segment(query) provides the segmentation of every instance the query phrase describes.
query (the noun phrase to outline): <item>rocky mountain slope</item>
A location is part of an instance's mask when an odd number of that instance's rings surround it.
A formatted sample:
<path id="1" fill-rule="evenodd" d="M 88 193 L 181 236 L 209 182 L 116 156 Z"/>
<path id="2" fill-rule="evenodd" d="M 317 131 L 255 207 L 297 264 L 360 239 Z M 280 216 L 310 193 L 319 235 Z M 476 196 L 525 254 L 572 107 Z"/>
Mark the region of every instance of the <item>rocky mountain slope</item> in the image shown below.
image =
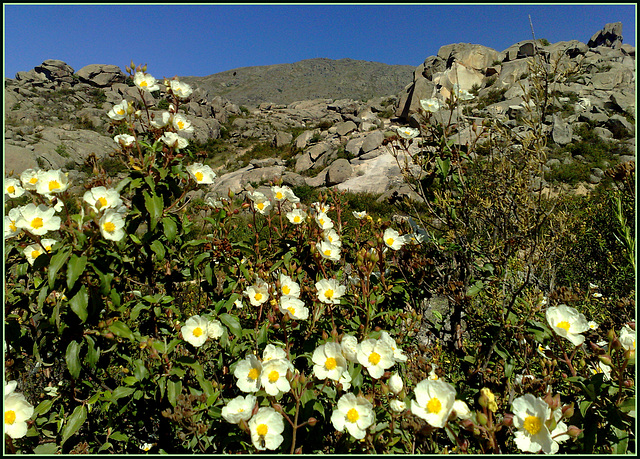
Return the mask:
<path id="1" fill-rule="evenodd" d="M 324 58 L 304 60 L 290 64 L 282 64 L 239 68 L 203 77 L 184 76 L 179 79 L 205 90 L 208 94 L 221 96 L 238 105 L 256 106 L 265 102 L 280 104 L 288 104 L 296 101 L 322 98 L 367 100 L 380 95 L 396 94 L 406 85 L 414 70 L 413 66 L 403 65 L 393 65 L 350 59 L 335 60 Z"/>
<path id="2" fill-rule="evenodd" d="M 416 125 L 420 99 L 448 97 L 455 83 L 475 96 L 465 103 L 464 117 L 455 120 L 458 130 L 454 140 L 463 144 L 473 140 L 472 126 L 487 118 L 498 120 L 516 132 L 525 133 L 528 128 L 522 123 L 524 94 L 530 86 L 529 63 L 536 47 L 544 58 L 548 71 L 564 75 L 552 85 L 550 110 L 543 121 L 550 156 L 545 169 L 550 172 L 575 165 L 587 171 L 580 189 L 599 183 L 606 169 L 635 159 L 635 49 L 622 43 L 619 24 L 608 24 L 586 44 L 576 40 L 551 44 L 524 39 L 501 52 L 481 45 L 461 43 L 446 45 L 407 75 L 404 85 L 388 94 L 372 89 L 372 97 L 363 102 L 363 94 L 334 93 L 328 97 L 316 97 L 316 88 L 331 80 L 328 69 L 339 61 L 310 60 L 315 67 L 306 70 L 309 87 L 299 100 L 279 103 L 273 100 L 248 108 L 227 98 L 221 91 L 192 80 L 196 89 L 183 109 L 196 130 L 191 142 L 202 148 L 213 143 L 224 150 L 222 162 L 216 164 L 219 178 L 206 192 L 226 194 L 229 189 L 239 193 L 279 177 L 288 185 L 331 186 L 351 191 L 387 194 L 403 187 L 399 169 L 383 140 L 399 126 Z M 116 65 L 90 65 L 76 71 L 60 60 L 48 60 L 30 71 L 18 72 L 15 79 L 5 79 L 5 173 L 19 173 L 28 168 L 64 168 L 77 183 L 82 183 L 82 164 L 90 154 L 105 159 L 116 148 L 106 112 L 122 100 L 138 99 L 138 91 Z M 268 157 L 239 159 L 255 145 L 269 145 Z M 261 84 L 277 93 L 282 84 L 264 68 Z M 155 98 L 147 96 L 157 116 L 164 111 L 162 94 Z M 599 143 L 607 147 L 597 155 L 590 155 L 585 148 Z M 368 88 L 376 88 L 376 74 L 362 74 Z M 248 84 L 260 68 L 236 77 Z M 258 101 L 256 92 L 245 97 Z M 344 70 L 355 61 L 342 62 Z M 538 177 L 538 185 L 545 186 L 544 178 Z"/>

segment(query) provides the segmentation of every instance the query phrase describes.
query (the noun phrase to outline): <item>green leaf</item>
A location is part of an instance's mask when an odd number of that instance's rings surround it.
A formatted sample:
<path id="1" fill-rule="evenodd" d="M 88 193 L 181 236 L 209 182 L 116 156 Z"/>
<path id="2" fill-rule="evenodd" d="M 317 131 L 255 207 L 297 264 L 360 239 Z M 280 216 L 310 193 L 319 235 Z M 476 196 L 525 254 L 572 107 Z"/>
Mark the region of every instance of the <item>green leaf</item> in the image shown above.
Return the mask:
<path id="1" fill-rule="evenodd" d="M 177 397 L 182 391 L 182 381 L 175 381 L 167 380 L 167 397 L 170 404 L 175 407 L 177 401 Z"/>
<path id="2" fill-rule="evenodd" d="M 95 342 L 91 336 L 85 334 L 85 338 L 87 342 L 87 352 L 85 357 L 85 361 L 91 368 L 95 368 L 99 358 L 100 354 L 100 349 L 95 347 Z"/>
<path id="3" fill-rule="evenodd" d="M 151 243 L 150 247 L 153 252 L 155 252 L 158 258 L 158 262 L 164 259 L 166 251 L 165 250 L 163 243 L 156 239 Z"/>
<path id="4" fill-rule="evenodd" d="M 70 248 L 68 249 L 63 249 L 59 250 L 56 254 L 52 256 L 49 266 L 48 276 L 49 288 L 52 289 L 54 288 L 56 276 L 61 267 L 65 265 L 70 255 Z"/>
<path id="5" fill-rule="evenodd" d="M 112 392 L 111 396 L 111 400 L 114 401 L 121 398 L 126 397 L 127 397 L 133 393 L 136 389 L 131 387 L 119 386 Z"/>
<path id="6" fill-rule="evenodd" d="M 39 405 L 35 408 L 34 413 L 38 416 L 45 414 L 50 411 L 54 403 L 54 399 L 47 399 L 49 400 L 45 400 L 38 404 Z"/>
<path id="7" fill-rule="evenodd" d="M 226 313 L 224 313 L 218 316 L 220 320 L 224 323 L 235 336 L 240 337 L 242 336 L 242 327 L 238 318 Z"/>
<path id="8" fill-rule="evenodd" d="M 75 283 L 78 278 L 84 271 L 87 261 L 87 256 L 78 256 L 73 253 L 70 257 L 67 267 L 67 288 L 72 289 Z"/>
<path id="9" fill-rule="evenodd" d="M 126 435 L 122 433 L 118 432 L 113 432 L 109 437 L 110 440 L 121 441 L 127 441 L 129 437 Z"/>
<path id="10" fill-rule="evenodd" d="M 164 233 L 167 238 L 169 242 L 173 242 L 175 240 L 177 232 L 177 225 L 173 218 L 169 217 L 162 218 L 162 222 Z"/>
<path id="11" fill-rule="evenodd" d="M 48 443 L 44 443 L 39 445 L 35 447 L 33 451 L 35 455 L 52 455 L 57 453 L 57 449 L 58 447 L 55 442 L 50 442 Z"/>
<path id="12" fill-rule="evenodd" d="M 66 350 L 65 358 L 68 369 L 71 375 L 74 379 L 79 377 L 80 372 L 81 368 L 80 358 L 79 354 L 81 349 L 82 344 L 75 341 L 72 341 L 68 346 Z"/>
<path id="13" fill-rule="evenodd" d="M 147 377 L 149 373 L 144 363 L 141 359 L 137 359 L 134 363 L 134 369 L 133 373 L 135 377 L 138 381 L 142 381 L 143 380 Z"/>
<path id="14" fill-rule="evenodd" d="M 441 160 L 443 159 L 439 158 L 439 156 L 436 160 L 437 165 L 442 175 L 446 177 L 448 174 L 450 167 L 450 159 Z"/>
<path id="15" fill-rule="evenodd" d="M 86 420 L 87 416 L 87 411 L 84 405 L 76 407 L 71 415 L 67 420 L 64 426 L 62 433 L 62 438 L 61 445 L 63 445 L 71 436 L 75 434 Z"/>
<path id="16" fill-rule="evenodd" d="M 88 310 L 87 312 L 88 304 L 88 294 L 85 286 L 83 285 L 76 295 L 69 300 L 70 306 L 74 313 L 80 318 L 83 323 L 85 322 L 88 316 Z"/>
<path id="17" fill-rule="evenodd" d="M 117 321 L 109 326 L 109 330 L 116 335 L 120 337 L 127 338 L 134 341 L 134 336 L 132 332 L 128 326 L 122 322 Z"/>
<path id="18" fill-rule="evenodd" d="M 164 209 L 163 204 L 162 198 L 154 194 L 151 195 L 146 191 L 143 192 L 146 210 L 149 212 L 150 218 L 150 230 L 154 230 L 158 222 L 162 215 Z"/>

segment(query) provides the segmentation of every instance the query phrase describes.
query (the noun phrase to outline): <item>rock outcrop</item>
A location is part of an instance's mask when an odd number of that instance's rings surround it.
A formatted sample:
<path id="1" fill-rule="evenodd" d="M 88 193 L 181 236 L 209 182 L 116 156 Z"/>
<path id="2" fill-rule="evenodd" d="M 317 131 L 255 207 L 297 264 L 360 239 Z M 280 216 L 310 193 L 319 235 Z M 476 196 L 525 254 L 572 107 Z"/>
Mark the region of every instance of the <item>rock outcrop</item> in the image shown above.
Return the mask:
<path id="1" fill-rule="evenodd" d="M 615 143 L 620 147 L 606 160 L 613 164 L 635 159 L 635 48 L 622 44 L 621 29 L 617 24 L 608 24 L 586 44 L 576 40 L 550 44 L 543 41 L 523 40 L 500 52 L 482 45 L 461 43 L 442 46 L 436 56 L 429 56 L 407 78 L 413 80 L 396 94 L 380 94 L 366 102 L 353 98 L 310 98 L 289 103 L 263 102 L 250 110 L 199 86 L 197 78 L 189 80 L 195 89 L 181 109 L 196 129 L 191 141 L 204 145 L 209 141 L 224 142 L 235 152 L 217 171 L 219 179 L 208 191 L 225 194 L 230 190 L 237 194 L 276 178 L 292 186 L 334 187 L 344 190 L 382 194 L 404 188 L 399 166 L 384 141 L 400 125 L 416 125 L 421 100 L 436 97 L 443 99 L 449 96 L 454 84 L 474 95 L 474 99 L 464 101 L 464 113 L 436 112 L 432 118 L 457 125 L 454 144 L 464 145 L 475 141 L 475 128 L 486 118 L 496 119 L 522 135 L 528 129 L 521 121 L 526 115 L 523 96 L 530 88 L 531 57 L 538 52 L 548 70 L 554 69 L 565 76 L 552 86 L 549 109 L 542 123 L 550 145 L 565 146 L 579 140 L 580 126 L 588 126 L 601 138 Z M 90 154 L 105 159 L 117 146 L 107 130 L 110 121 L 105 113 L 116 103 L 141 97 L 137 89 L 118 66 L 101 64 L 87 65 L 76 72 L 61 60 L 48 60 L 31 70 L 17 73 L 15 79 L 5 79 L 5 174 L 35 167 L 77 170 Z M 286 157 L 243 162 L 238 159 L 256 143 L 263 143 L 288 153 Z M 155 98 L 147 94 L 154 115 L 159 116 L 163 109 L 162 96 Z M 546 168 L 581 159 L 576 157 L 550 158 Z M 594 184 L 602 177 L 601 170 L 592 172 Z M 410 153 L 418 151 L 415 142 Z"/>

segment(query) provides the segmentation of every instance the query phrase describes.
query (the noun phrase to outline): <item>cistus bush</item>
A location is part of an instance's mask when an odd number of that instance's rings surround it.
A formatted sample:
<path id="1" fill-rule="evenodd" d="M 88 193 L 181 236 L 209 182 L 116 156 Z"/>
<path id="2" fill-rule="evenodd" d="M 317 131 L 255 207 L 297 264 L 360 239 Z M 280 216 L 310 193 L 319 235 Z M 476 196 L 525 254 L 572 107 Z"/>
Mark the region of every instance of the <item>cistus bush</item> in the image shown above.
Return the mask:
<path id="1" fill-rule="evenodd" d="M 564 238 L 566 226 L 558 226 L 553 203 L 528 192 L 529 173 L 539 162 L 540 149 L 535 138 L 519 141 L 523 147 L 477 161 L 451 142 L 450 126 L 424 124 L 421 129 L 403 128 L 387 141 L 406 167 L 408 180 L 424 199 L 415 206 L 397 196 L 393 200 L 406 211 L 403 219 L 373 217 L 365 208 L 353 208 L 343 192 L 299 190 L 318 199 L 308 204 L 281 182 L 237 196 L 208 196 L 196 205 L 189 192 L 208 189 L 218 176 L 190 146 L 191 124 L 179 111 L 192 89 L 175 78 L 160 82 L 133 62 L 126 69 L 139 95 L 111 107 L 115 151 L 110 161 L 120 162 L 123 173 L 114 178 L 95 160 L 87 183 L 72 183 L 61 170 L 29 170 L 5 180 L 5 440 L 7 453 L 211 453 L 410 453 L 625 452 L 634 450 L 635 402 L 634 392 L 635 324 L 628 315 L 634 299 L 626 297 L 619 314 L 601 314 L 598 324 L 585 314 L 599 287 L 578 299 L 554 283 L 556 269 L 564 262 L 563 276 L 585 274 L 583 268 L 570 269 Z M 442 109 L 454 110 L 474 96 L 455 87 L 449 99 L 424 101 L 424 115 Z M 451 315 L 433 312 L 434 322 L 425 321 L 426 303 L 439 296 L 451 304 Z M 417 137 L 424 142 L 417 155 L 408 148 Z M 622 267 L 630 258 L 613 256 L 612 262 Z M 446 323 L 454 337 L 448 340 L 440 335 Z M 620 218 L 622 239 L 633 240 Z M 154 107 L 151 101 L 162 96 L 167 102 Z M 604 308 L 616 299 L 598 298 Z"/>

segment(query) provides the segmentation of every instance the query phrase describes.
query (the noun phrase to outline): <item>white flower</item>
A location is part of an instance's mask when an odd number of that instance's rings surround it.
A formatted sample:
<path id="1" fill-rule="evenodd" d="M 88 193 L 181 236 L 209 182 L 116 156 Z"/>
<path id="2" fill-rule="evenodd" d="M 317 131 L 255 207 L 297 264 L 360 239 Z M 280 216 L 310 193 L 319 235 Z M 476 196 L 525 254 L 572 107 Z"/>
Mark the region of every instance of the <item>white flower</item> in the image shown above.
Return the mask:
<path id="1" fill-rule="evenodd" d="M 270 407 L 261 407 L 255 415 L 250 420 L 248 424 L 251 434 L 252 444 L 259 450 L 266 450 L 264 449 L 274 450 L 278 448 L 284 439 L 281 434 L 284 430 L 284 423 L 283 416 Z"/>
<path id="2" fill-rule="evenodd" d="M 423 109 L 428 112 L 437 112 L 440 108 L 441 107 L 440 103 L 437 99 L 433 98 L 429 99 L 424 99 L 420 100 L 420 104 Z"/>
<path id="3" fill-rule="evenodd" d="M 342 386 L 342 390 L 349 390 L 351 386 L 352 377 L 351 376 L 347 368 L 341 375 L 339 381 L 338 379 L 338 383 Z"/>
<path id="4" fill-rule="evenodd" d="M 289 361 L 285 359 L 273 359 L 263 363 L 260 380 L 263 388 L 268 395 L 277 396 L 290 390 L 290 384 L 287 378 L 287 371 L 292 367 Z"/>
<path id="5" fill-rule="evenodd" d="M 217 320 L 209 320 L 207 328 L 207 334 L 208 338 L 215 339 L 220 338 L 223 334 L 224 333 L 224 329 L 222 326 L 221 322 Z"/>
<path id="6" fill-rule="evenodd" d="M 320 253 L 322 257 L 331 261 L 340 261 L 340 247 L 337 246 L 329 242 L 325 241 L 321 241 L 317 246 Z"/>
<path id="7" fill-rule="evenodd" d="M 122 100 L 119 104 L 114 105 L 108 112 L 107 115 L 112 119 L 117 121 L 124 119 L 127 114 L 128 108 L 128 103 L 126 100 Z"/>
<path id="8" fill-rule="evenodd" d="M 262 214 L 266 214 L 267 210 L 271 205 L 270 201 L 263 193 L 257 192 L 249 192 L 248 195 L 257 210 Z"/>
<path id="9" fill-rule="evenodd" d="M 327 230 L 333 228 L 334 225 L 330 218 L 328 217 L 326 213 L 322 212 L 321 212 L 317 214 L 316 213 L 315 220 L 319 227 L 323 230 Z"/>
<path id="10" fill-rule="evenodd" d="M 358 212 L 357 211 L 353 211 L 352 213 L 355 218 L 359 220 L 363 219 L 367 216 L 367 212 L 366 211 L 362 211 Z"/>
<path id="11" fill-rule="evenodd" d="M 328 379 L 339 381 L 342 375 L 347 370 L 347 362 L 342 353 L 340 344 L 333 342 L 328 342 L 316 348 L 313 353 L 312 360 L 314 364 L 313 371 L 316 377 L 321 380 Z"/>
<path id="12" fill-rule="evenodd" d="M 399 235 L 397 231 L 391 228 L 387 228 L 384 233 L 383 238 L 385 245 L 390 248 L 394 250 L 399 250 L 406 242 L 404 237 Z"/>
<path id="13" fill-rule="evenodd" d="M 316 282 L 315 286 L 317 290 L 317 296 L 319 300 L 324 303 L 331 304 L 340 304 L 340 299 L 344 294 L 346 290 L 346 287 L 339 284 L 337 280 L 333 279 L 321 279 L 320 281 Z"/>
<path id="14" fill-rule="evenodd" d="M 629 326 L 625 324 L 620 332 L 619 340 L 622 346 L 625 350 L 629 351 L 630 355 L 630 359 L 633 363 L 635 361 L 636 339 L 636 331 Z"/>
<path id="15" fill-rule="evenodd" d="M 340 397 L 334 410 L 331 417 L 331 421 L 334 427 L 338 431 L 343 431 L 346 429 L 355 439 L 363 439 L 366 433 L 366 429 L 372 425 L 375 421 L 375 416 L 372 404 L 362 396 L 356 397 L 353 393 L 348 393 Z"/>
<path id="16" fill-rule="evenodd" d="M 389 403 L 391 409 L 395 412 L 399 413 L 404 412 L 407 408 L 406 404 L 404 401 L 397 399 L 392 399 Z"/>
<path id="17" fill-rule="evenodd" d="M 599 326 L 599 324 L 594 321 L 589 321 L 588 324 L 589 329 L 594 330 L 596 330 Z"/>
<path id="18" fill-rule="evenodd" d="M 415 400 L 411 400 L 411 412 L 423 419 L 432 426 L 438 428 L 443 428 L 454 406 L 456 391 L 452 385 L 441 380 L 425 379 L 418 383 L 415 389 Z"/>
<path id="19" fill-rule="evenodd" d="M 315 202 L 311 204 L 315 210 L 318 214 L 325 213 L 329 212 L 330 208 L 326 203 Z"/>
<path id="20" fill-rule="evenodd" d="M 180 99 L 186 99 L 192 94 L 192 90 L 191 86 L 186 83 L 181 82 L 177 80 L 169 80 L 169 84 L 171 91 L 174 95 Z"/>
<path id="21" fill-rule="evenodd" d="M 136 86 L 141 89 L 150 92 L 152 92 L 160 89 L 159 85 L 157 84 L 157 80 L 149 74 L 142 72 L 136 72 L 134 75 L 133 81 Z"/>
<path id="22" fill-rule="evenodd" d="M 15 381 L 12 381 L 8 384 L 10 387 L 5 386 L 4 407 L 4 430 L 7 435 L 14 439 L 22 438 L 26 435 L 28 428 L 27 422 L 34 413 L 34 407 L 26 399 L 23 394 L 15 392 Z"/>
<path id="23" fill-rule="evenodd" d="M 194 129 L 191 124 L 184 115 L 180 114 L 175 114 L 172 120 L 172 124 L 178 133 L 192 133 Z"/>
<path id="24" fill-rule="evenodd" d="M 399 362 L 406 362 L 408 358 L 404 354 L 402 350 L 398 347 L 394 339 L 390 336 L 388 332 L 382 330 L 379 340 L 384 342 L 389 345 L 393 352 L 393 357 L 394 361 Z"/>
<path id="25" fill-rule="evenodd" d="M 19 228 L 16 226 L 16 222 L 21 216 L 20 210 L 18 208 L 14 208 L 9 210 L 8 215 L 4 217 L 4 238 L 6 239 L 12 237 L 16 235 L 20 232 Z"/>
<path id="26" fill-rule="evenodd" d="M 238 396 L 233 399 L 226 405 L 222 409 L 221 414 L 226 421 L 233 424 L 237 424 L 243 421 L 247 421 L 251 418 L 254 407 L 256 403 L 257 399 L 254 395 L 250 394 L 243 396 Z"/>
<path id="27" fill-rule="evenodd" d="M 259 306 L 264 303 L 269 299 L 268 286 L 266 282 L 261 279 L 257 278 L 255 284 L 248 287 L 243 293 L 249 298 L 250 302 L 253 306 Z"/>
<path id="28" fill-rule="evenodd" d="M 377 379 L 381 378 L 385 370 L 393 366 L 395 362 L 393 356 L 393 351 L 390 345 L 386 341 L 371 339 L 363 340 L 358 346 L 357 357 L 358 362 L 367 369 L 372 378 Z"/>
<path id="29" fill-rule="evenodd" d="M 169 112 L 164 112 L 160 115 L 161 119 L 160 120 L 156 120 L 155 115 L 154 118 L 150 121 L 151 125 L 157 128 L 161 128 L 167 125 L 171 119 L 171 116 Z"/>
<path id="30" fill-rule="evenodd" d="M 51 252 L 53 246 L 57 241 L 53 239 L 46 239 L 44 238 L 40 241 L 42 245 L 38 244 L 33 244 L 26 247 L 23 252 L 26 257 L 28 262 L 33 265 L 36 259 L 42 254 L 46 252 Z"/>
<path id="31" fill-rule="evenodd" d="M 234 370 L 234 375 L 237 379 L 237 385 L 240 390 L 244 392 L 257 392 L 260 388 L 260 377 L 262 370 L 262 364 L 254 354 L 248 354 L 245 359 L 237 364 Z"/>
<path id="32" fill-rule="evenodd" d="M 547 351 L 551 352 L 551 350 L 548 346 L 544 346 L 541 344 L 537 344 L 536 350 L 541 356 L 547 359 L 551 358 L 547 356 Z"/>
<path id="33" fill-rule="evenodd" d="M 466 90 L 462 89 L 461 90 L 458 84 L 456 84 L 458 83 L 454 84 L 452 90 L 452 94 L 455 94 L 456 98 L 460 100 L 470 100 L 474 98 L 475 97 Z"/>
<path id="34" fill-rule="evenodd" d="M 271 191 L 272 189 L 273 196 L 276 201 L 283 201 L 287 200 L 293 203 L 296 203 L 300 201 L 289 187 L 285 185 L 286 186 L 272 186 Z"/>
<path id="35" fill-rule="evenodd" d="M 603 295 L 602 294 L 598 292 L 594 292 L 593 295 L 594 298 L 601 298 Z"/>
<path id="36" fill-rule="evenodd" d="M 194 315 L 187 320 L 181 330 L 183 339 L 191 344 L 195 347 L 200 347 L 205 343 L 209 336 L 209 321 L 205 318 L 198 315 Z"/>
<path id="37" fill-rule="evenodd" d="M 600 373 L 604 374 L 604 380 L 610 380 L 611 378 L 611 367 L 607 365 L 600 361 L 598 361 L 598 365 L 593 368 L 591 368 L 591 372 L 595 375 Z"/>
<path id="38" fill-rule="evenodd" d="M 455 400 L 453 406 L 453 410 L 458 418 L 463 419 L 468 419 L 470 418 L 472 414 L 468 406 L 465 401 L 459 400 Z"/>
<path id="39" fill-rule="evenodd" d="M 148 443 L 146 442 L 139 446 L 141 450 L 145 451 L 146 452 L 150 451 L 151 449 L 154 445 L 152 443 Z"/>
<path id="40" fill-rule="evenodd" d="M 337 247 L 341 247 L 342 243 L 337 232 L 333 229 L 329 229 L 324 231 L 323 232 L 323 236 L 325 240 L 326 241 L 333 245 Z"/>
<path id="41" fill-rule="evenodd" d="M 186 167 L 186 169 L 196 181 L 199 184 L 212 184 L 217 176 L 210 166 L 199 163 L 195 163 Z"/>
<path id="42" fill-rule="evenodd" d="M 21 181 L 15 178 L 5 178 L 5 193 L 11 198 L 16 198 L 22 196 L 25 192 L 25 191 L 21 184 Z"/>
<path id="43" fill-rule="evenodd" d="M 88 203 L 93 211 L 98 212 L 111 208 L 112 209 L 118 209 L 124 204 L 117 190 L 113 189 L 108 189 L 102 185 L 97 187 L 94 187 L 84 193 L 83 200 Z"/>
<path id="44" fill-rule="evenodd" d="M 292 319 L 299 320 L 306 320 L 309 315 L 309 309 L 305 305 L 303 301 L 296 297 L 287 295 L 285 295 L 280 297 L 279 307 L 280 311 L 289 315 Z"/>
<path id="45" fill-rule="evenodd" d="M 188 141 L 184 138 L 173 132 L 165 132 L 159 139 L 168 146 L 176 149 L 177 150 L 185 148 L 188 146 Z"/>
<path id="46" fill-rule="evenodd" d="M 239 309 L 243 308 L 243 304 L 241 299 L 239 298 L 234 301 L 234 305 Z"/>
<path id="47" fill-rule="evenodd" d="M 356 337 L 352 335 L 344 335 L 341 340 L 341 346 L 342 352 L 346 359 L 352 362 L 357 363 L 358 361 L 357 357 L 358 347 L 358 342 Z"/>
<path id="48" fill-rule="evenodd" d="M 293 281 L 291 277 L 285 274 L 281 273 L 279 277 L 280 288 L 281 294 L 285 296 L 289 296 L 298 298 L 300 294 L 300 288 L 299 284 Z"/>
<path id="49" fill-rule="evenodd" d="M 42 171 L 38 169 L 26 169 L 21 173 L 20 178 L 22 185 L 25 190 L 35 190 L 37 182 Z"/>
<path id="50" fill-rule="evenodd" d="M 513 400 L 512 408 L 514 413 L 513 423 L 518 430 L 515 434 L 515 443 L 520 450 L 525 452 L 538 453 L 542 450 L 546 454 L 558 452 L 558 444 L 553 440 L 546 424 L 551 414 L 551 410 L 548 404 L 541 399 L 536 397 L 531 394 L 526 394 Z"/>
<path id="51" fill-rule="evenodd" d="M 116 241 L 120 241 L 124 236 L 124 230 L 123 230 L 125 223 L 123 214 L 112 209 L 107 209 L 99 221 L 99 225 L 102 236 L 106 239 Z"/>
<path id="52" fill-rule="evenodd" d="M 430 372 L 428 376 L 428 379 L 433 380 L 438 380 L 439 378 L 436 372 L 437 365 L 433 364 L 431 364 L 431 368 Z"/>
<path id="53" fill-rule="evenodd" d="M 580 346 L 584 341 L 585 337 L 581 334 L 589 329 L 588 323 L 584 315 L 579 313 L 576 309 L 563 305 L 548 308 L 546 312 L 546 317 L 549 324 L 554 331 L 559 335 L 571 341 L 574 346 Z"/>
<path id="54" fill-rule="evenodd" d="M 403 387 L 403 381 L 399 374 L 395 371 L 390 377 L 387 383 L 389 387 L 389 388 L 393 393 L 397 395 L 398 394 L 402 391 Z"/>
<path id="55" fill-rule="evenodd" d="M 409 127 L 397 127 L 396 129 L 398 134 L 401 137 L 406 139 L 410 139 L 414 138 L 418 136 L 420 131 L 417 129 Z"/>
<path id="56" fill-rule="evenodd" d="M 19 208 L 20 215 L 15 222 L 15 227 L 23 229 L 34 235 L 41 236 L 45 234 L 49 231 L 55 231 L 60 229 L 61 223 L 60 217 L 54 216 L 56 210 L 43 205 L 37 205 L 30 203 Z"/>
<path id="57" fill-rule="evenodd" d="M 124 147 L 128 147 L 132 145 L 135 141 L 135 137 L 131 135 L 127 134 L 120 134 L 115 136 L 114 137 L 114 141 L 120 145 Z"/>
<path id="58" fill-rule="evenodd" d="M 287 355 L 285 349 L 275 346 L 272 344 L 267 344 L 263 352 L 262 360 L 263 364 L 271 360 L 282 359 L 287 361 Z"/>
<path id="59" fill-rule="evenodd" d="M 43 195 L 49 195 L 52 193 L 58 193 L 67 190 L 69 183 L 67 174 L 62 172 L 60 169 L 43 172 L 39 174 L 38 180 L 36 184 L 36 192 Z"/>
<path id="60" fill-rule="evenodd" d="M 410 217 L 409 217 L 408 221 L 412 229 L 412 233 L 405 236 L 405 240 L 408 238 L 411 243 L 415 244 L 419 244 L 425 241 L 429 236 L 427 232 L 424 228 L 418 226 L 416 222 Z"/>
<path id="61" fill-rule="evenodd" d="M 299 224 L 303 223 L 307 215 L 303 210 L 299 209 L 296 208 L 286 214 L 287 219 L 293 224 Z"/>

